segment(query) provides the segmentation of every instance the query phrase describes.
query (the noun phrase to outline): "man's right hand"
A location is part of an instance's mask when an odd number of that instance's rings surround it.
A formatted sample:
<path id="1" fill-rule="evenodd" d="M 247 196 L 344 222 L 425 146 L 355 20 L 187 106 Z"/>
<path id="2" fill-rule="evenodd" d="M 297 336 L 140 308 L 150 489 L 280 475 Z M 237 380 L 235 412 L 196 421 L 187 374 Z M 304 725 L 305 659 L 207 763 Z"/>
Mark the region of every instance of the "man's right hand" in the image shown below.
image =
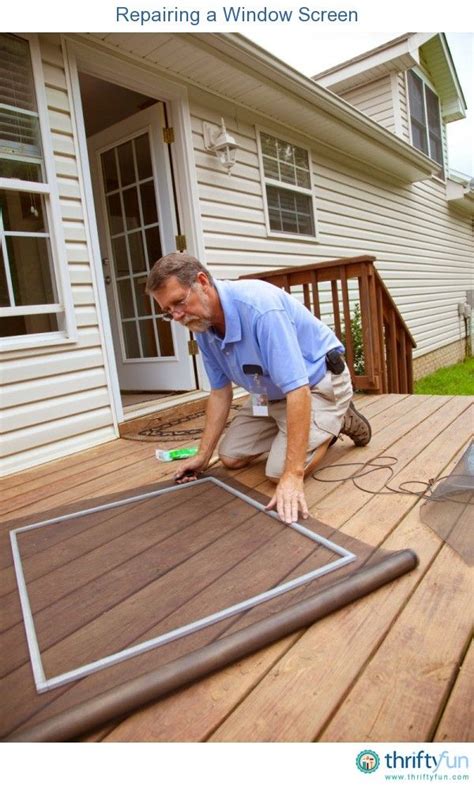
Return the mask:
<path id="1" fill-rule="evenodd" d="M 209 462 L 203 457 L 198 454 L 196 456 L 183 462 L 178 470 L 174 473 L 174 479 L 177 484 L 181 484 L 196 480 L 199 473 L 204 471 L 207 467 Z"/>
<path id="2" fill-rule="evenodd" d="M 207 403 L 205 424 L 198 454 L 194 457 L 182 463 L 174 476 L 175 482 L 179 484 L 196 480 L 199 472 L 203 472 L 209 464 L 218 441 L 224 430 L 232 401 L 232 386 L 230 382 L 226 387 L 212 390 Z"/>

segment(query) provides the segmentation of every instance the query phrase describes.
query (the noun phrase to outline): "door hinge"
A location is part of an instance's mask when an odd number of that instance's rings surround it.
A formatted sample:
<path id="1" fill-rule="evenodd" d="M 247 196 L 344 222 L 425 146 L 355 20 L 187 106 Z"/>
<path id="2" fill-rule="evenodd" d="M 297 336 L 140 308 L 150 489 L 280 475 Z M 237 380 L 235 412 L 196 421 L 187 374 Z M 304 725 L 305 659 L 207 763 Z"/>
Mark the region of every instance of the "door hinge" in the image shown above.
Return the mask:
<path id="1" fill-rule="evenodd" d="M 162 129 L 163 133 L 163 140 L 165 144 L 170 144 L 174 143 L 175 140 L 174 135 L 174 128 L 172 127 L 166 127 Z"/>
<path id="2" fill-rule="evenodd" d="M 195 355 L 199 354 L 199 349 L 197 341 L 193 339 L 192 339 L 188 341 L 188 353 L 191 355 Z"/>
<path id="3" fill-rule="evenodd" d="M 181 234 L 175 236 L 176 249 L 181 252 L 185 251 L 187 247 L 187 243 L 186 236 L 187 235 Z"/>

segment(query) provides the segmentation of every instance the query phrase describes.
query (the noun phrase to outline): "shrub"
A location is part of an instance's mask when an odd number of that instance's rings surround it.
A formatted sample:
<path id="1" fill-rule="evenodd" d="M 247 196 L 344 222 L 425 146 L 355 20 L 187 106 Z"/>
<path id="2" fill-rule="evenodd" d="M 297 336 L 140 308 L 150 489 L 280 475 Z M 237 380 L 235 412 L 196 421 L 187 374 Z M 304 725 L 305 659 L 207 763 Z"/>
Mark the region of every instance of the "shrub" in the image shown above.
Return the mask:
<path id="1" fill-rule="evenodd" d="M 354 308 L 350 326 L 354 361 L 354 370 L 357 375 L 363 375 L 365 372 L 365 368 L 363 344 L 361 315 L 360 304 L 356 302 Z M 346 347 L 346 331 L 344 330 L 341 337 L 342 342 Z"/>

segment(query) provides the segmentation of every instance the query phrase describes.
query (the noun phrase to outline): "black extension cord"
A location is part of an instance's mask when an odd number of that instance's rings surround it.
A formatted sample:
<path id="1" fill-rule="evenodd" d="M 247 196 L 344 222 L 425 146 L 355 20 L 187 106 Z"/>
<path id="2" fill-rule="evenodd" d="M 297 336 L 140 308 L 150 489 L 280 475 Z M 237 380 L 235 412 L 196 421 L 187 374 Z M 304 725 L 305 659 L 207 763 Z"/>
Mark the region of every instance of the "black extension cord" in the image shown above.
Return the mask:
<path id="1" fill-rule="evenodd" d="M 442 481 L 454 477 L 450 475 L 443 476 L 436 479 L 432 478 L 427 481 L 409 480 L 401 483 L 397 489 L 388 485 L 394 474 L 394 468 L 397 463 L 398 459 L 392 456 L 380 456 L 373 460 L 365 463 L 361 462 L 344 463 L 331 466 L 331 465 L 317 469 L 312 475 L 313 479 L 320 482 L 330 483 L 343 482 L 350 479 L 356 487 L 363 492 L 375 495 L 385 495 L 394 494 L 411 495 L 423 499 L 439 502 L 447 499 L 451 502 L 466 505 L 474 505 L 474 501 L 463 502 L 453 499 L 451 495 L 433 498 L 433 487 Z M 357 482 L 357 479 L 382 470 L 389 471 L 389 477 L 382 488 L 387 490 L 375 491 L 365 488 Z M 362 469 L 358 472 L 335 478 L 322 478 L 318 476 L 326 471 L 333 471 L 343 467 L 358 467 Z M 420 491 L 410 490 L 407 486 L 417 484 L 424 488 Z M 455 477 L 473 478 L 471 475 L 460 474 Z M 374 462 L 386 460 L 390 463 L 378 464 Z M 458 489 L 463 493 L 469 493 L 469 489 Z"/>

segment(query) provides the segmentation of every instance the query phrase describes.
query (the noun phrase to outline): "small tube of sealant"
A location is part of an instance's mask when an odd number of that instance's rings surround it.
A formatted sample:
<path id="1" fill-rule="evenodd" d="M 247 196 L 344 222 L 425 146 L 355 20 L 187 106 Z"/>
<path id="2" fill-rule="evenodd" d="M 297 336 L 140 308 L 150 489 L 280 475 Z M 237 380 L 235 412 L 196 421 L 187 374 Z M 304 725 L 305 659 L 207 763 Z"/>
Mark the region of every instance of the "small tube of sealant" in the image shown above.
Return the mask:
<path id="1" fill-rule="evenodd" d="M 192 447 L 190 448 L 174 449 L 169 451 L 161 450 L 156 450 L 156 458 L 160 461 L 165 462 L 169 462 L 175 460 L 183 459 L 192 457 L 196 455 L 198 451 L 198 447 Z"/>

